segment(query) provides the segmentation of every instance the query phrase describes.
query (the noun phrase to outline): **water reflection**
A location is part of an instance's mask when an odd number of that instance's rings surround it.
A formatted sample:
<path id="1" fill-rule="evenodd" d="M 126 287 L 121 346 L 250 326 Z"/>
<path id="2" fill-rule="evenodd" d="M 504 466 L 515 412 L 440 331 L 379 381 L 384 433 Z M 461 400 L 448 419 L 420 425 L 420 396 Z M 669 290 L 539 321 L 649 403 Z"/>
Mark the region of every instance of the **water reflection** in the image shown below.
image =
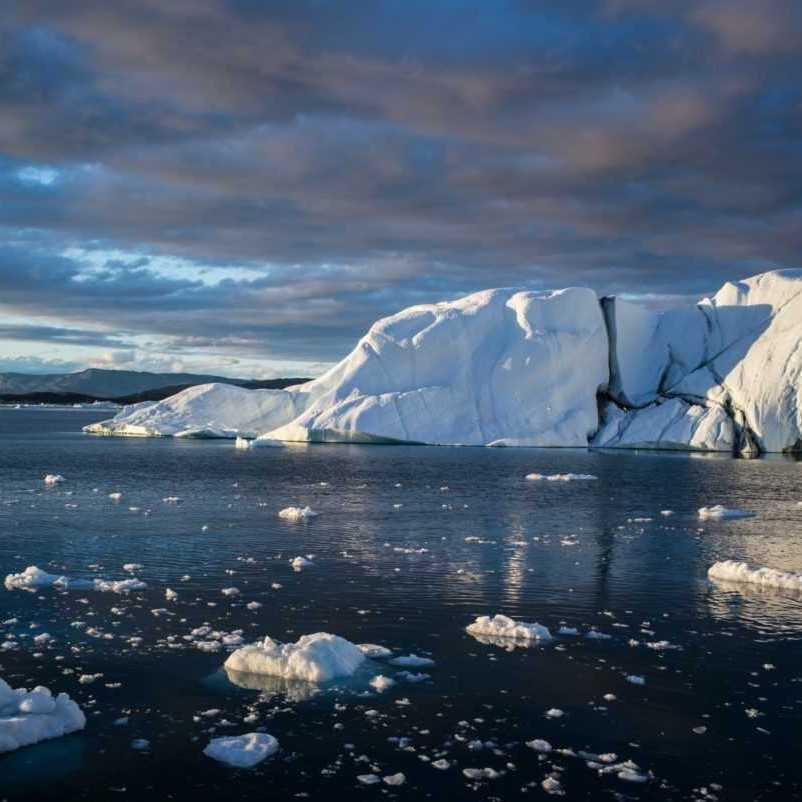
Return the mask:
<path id="1" fill-rule="evenodd" d="M 224 666 L 225 673 L 229 682 L 240 688 L 259 691 L 269 698 L 282 695 L 288 702 L 303 702 L 312 698 L 321 692 L 321 687 L 317 684 L 268 675 L 255 674 L 237 671 Z"/>

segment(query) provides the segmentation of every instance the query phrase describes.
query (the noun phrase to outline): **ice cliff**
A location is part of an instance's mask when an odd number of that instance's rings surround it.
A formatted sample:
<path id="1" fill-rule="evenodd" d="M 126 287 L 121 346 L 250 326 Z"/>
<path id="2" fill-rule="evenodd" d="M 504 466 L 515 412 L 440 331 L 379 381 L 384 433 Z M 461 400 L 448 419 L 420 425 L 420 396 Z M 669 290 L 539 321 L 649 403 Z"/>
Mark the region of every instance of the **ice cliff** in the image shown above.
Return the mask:
<path id="1" fill-rule="evenodd" d="M 499 289 L 480 292 L 452 302 L 415 306 L 375 323 L 346 358 L 317 380 L 284 390 L 247 390 L 218 383 L 194 387 L 162 401 L 124 408 L 113 418 L 85 428 L 99 434 L 190 437 L 258 437 L 253 445 L 290 441 L 321 442 L 407 442 L 427 444 L 679 449 L 749 454 L 802 450 L 802 269 L 767 272 L 723 287 L 693 306 L 658 312 L 613 296 L 599 299 L 591 289 L 575 288 L 545 292 Z"/>

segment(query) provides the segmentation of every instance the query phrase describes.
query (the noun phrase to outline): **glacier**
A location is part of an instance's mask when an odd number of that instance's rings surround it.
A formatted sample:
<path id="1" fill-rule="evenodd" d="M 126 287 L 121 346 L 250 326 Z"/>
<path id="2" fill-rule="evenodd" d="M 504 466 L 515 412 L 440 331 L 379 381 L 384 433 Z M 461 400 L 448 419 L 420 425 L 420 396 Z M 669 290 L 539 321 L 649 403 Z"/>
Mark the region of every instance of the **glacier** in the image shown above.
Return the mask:
<path id="1" fill-rule="evenodd" d="M 592 289 L 576 287 L 549 291 L 498 289 L 482 291 L 454 301 L 414 306 L 376 322 L 345 358 L 317 380 L 281 390 L 250 390 L 216 383 L 192 387 L 166 399 L 125 407 L 112 418 L 84 428 L 94 434 L 238 439 L 238 444 L 335 443 L 414 443 L 436 445 L 578 447 L 613 449 L 668 449 L 755 455 L 763 452 L 802 452 L 802 270 L 775 270 L 725 285 L 714 295 L 693 305 L 660 311 L 614 296 L 599 298 Z"/>

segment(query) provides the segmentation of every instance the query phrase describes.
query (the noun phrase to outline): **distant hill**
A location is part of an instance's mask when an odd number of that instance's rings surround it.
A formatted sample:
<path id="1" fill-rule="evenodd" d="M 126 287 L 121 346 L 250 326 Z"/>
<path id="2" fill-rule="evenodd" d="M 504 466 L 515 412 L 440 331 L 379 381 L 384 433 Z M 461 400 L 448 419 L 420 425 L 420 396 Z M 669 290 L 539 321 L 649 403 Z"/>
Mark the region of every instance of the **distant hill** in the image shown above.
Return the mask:
<path id="1" fill-rule="evenodd" d="M 147 400 L 160 400 L 188 387 L 212 382 L 230 384 L 253 389 L 274 389 L 307 382 L 308 378 L 283 378 L 264 380 L 241 379 L 202 374 L 178 373 L 157 373 L 95 369 L 88 369 L 74 373 L 50 374 L 0 373 L 0 403 L 84 403 L 96 400 L 111 400 L 121 403 L 134 403 Z"/>

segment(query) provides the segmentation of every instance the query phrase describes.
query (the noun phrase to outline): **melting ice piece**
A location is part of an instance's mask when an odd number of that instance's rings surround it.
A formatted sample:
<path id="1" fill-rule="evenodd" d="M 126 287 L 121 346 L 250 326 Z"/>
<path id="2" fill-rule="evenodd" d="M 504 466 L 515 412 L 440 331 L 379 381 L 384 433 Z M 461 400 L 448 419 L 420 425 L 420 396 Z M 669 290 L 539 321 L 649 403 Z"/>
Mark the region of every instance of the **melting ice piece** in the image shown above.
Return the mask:
<path id="1" fill-rule="evenodd" d="M 237 736 L 225 736 L 212 739 L 203 751 L 205 755 L 228 765 L 240 768 L 249 768 L 259 763 L 279 750 L 279 744 L 276 738 L 268 734 L 252 732 Z"/>
<path id="2" fill-rule="evenodd" d="M 65 590 L 94 590 L 100 592 L 126 593 L 136 590 L 141 590 L 147 587 L 146 583 L 135 578 L 123 580 L 104 580 L 99 578 L 89 579 L 72 579 L 68 577 L 50 574 L 35 566 L 28 566 L 24 571 L 18 574 L 8 574 L 5 579 L 5 587 L 9 590 L 19 589 L 32 591 L 37 588 L 48 587 L 55 587 Z"/>
<path id="3" fill-rule="evenodd" d="M 389 662 L 393 665 L 408 667 L 424 667 L 434 665 L 434 660 L 411 653 L 411 654 L 394 658 Z"/>
<path id="4" fill-rule="evenodd" d="M 44 484 L 48 486 L 53 486 L 65 482 L 65 477 L 59 474 L 48 474 L 43 477 Z"/>
<path id="5" fill-rule="evenodd" d="M 298 556 L 290 560 L 290 564 L 295 571 L 300 571 L 307 567 L 309 567 L 315 564 L 311 560 L 301 556 Z"/>
<path id="6" fill-rule="evenodd" d="M 84 728 L 86 723 L 86 718 L 77 704 L 65 693 L 61 693 L 54 697 L 49 689 L 40 685 L 29 691 L 24 688 L 13 689 L 0 677 L 0 753 L 8 752 L 49 739 L 59 737 Z"/>
<path id="7" fill-rule="evenodd" d="M 384 675 L 378 674 L 370 680 L 370 686 L 380 693 L 383 692 L 396 684 L 396 681 Z"/>
<path id="8" fill-rule="evenodd" d="M 735 508 L 727 508 L 721 505 L 716 505 L 711 507 L 703 507 L 698 509 L 698 515 L 700 519 L 731 519 L 753 517 L 755 513 Z"/>
<path id="9" fill-rule="evenodd" d="M 299 521 L 319 515 L 308 506 L 300 507 L 290 506 L 279 511 L 278 516 L 283 519 L 293 521 Z"/>
<path id="10" fill-rule="evenodd" d="M 765 587 L 779 588 L 802 591 L 802 573 L 782 571 L 766 567 L 752 568 L 745 562 L 727 560 L 714 563 L 708 570 L 708 577 L 712 580 L 727 582 L 755 584 Z"/>
<path id="11" fill-rule="evenodd" d="M 254 674 L 263 674 L 318 683 L 353 675 L 366 658 L 356 645 L 345 639 L 329 633 L 316 633 L 301 637 L 297 642 L 284 644 L 266 636 L 262 642 L 246 645 L 232 653 L 225 662 L 226 669 Z"/>
<path id="12" fill-rule="evenodd" d="M 552 636 L 548 628 L 537 623 L 518 622 L 504 615 L 498 614 L 492 617 L 486 616 L 477 617 L 475 621 L 466 627 L 467 632 L 476 637 L 500 638 L 524 641 L 539 641 L 550 640 Z"/>
<path id="13" fill-rule="evenodd" d="M 525 479 L 532 481 L 562 481 L 564 482 L 575 481 L 597 480 L 596 475 L 571 473 L 547 475 L 538 473 L 531 473 L 526 475 Z"/>

